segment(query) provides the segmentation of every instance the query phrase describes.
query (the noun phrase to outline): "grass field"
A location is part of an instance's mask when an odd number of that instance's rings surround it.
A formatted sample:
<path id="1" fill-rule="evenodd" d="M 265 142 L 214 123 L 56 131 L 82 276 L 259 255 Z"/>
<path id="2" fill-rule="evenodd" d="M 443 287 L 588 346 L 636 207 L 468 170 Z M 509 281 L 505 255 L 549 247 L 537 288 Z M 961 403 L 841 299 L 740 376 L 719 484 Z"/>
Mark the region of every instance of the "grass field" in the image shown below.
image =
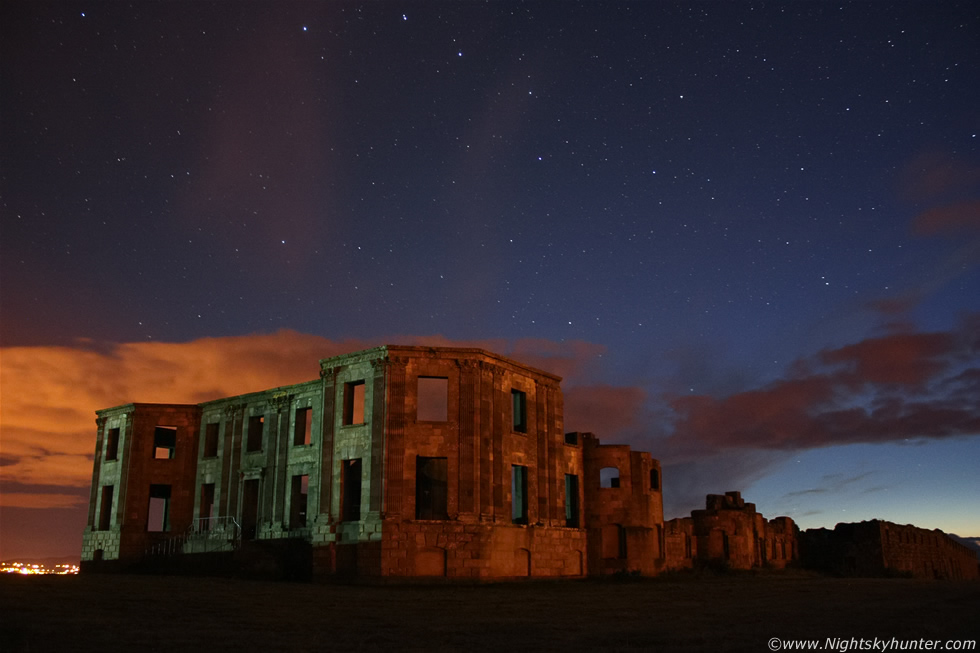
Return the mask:
<path id="1" fill-rule="evenodd" d="M 348 586 L 179 577 L 97 575 L 0 578 L 0 651 L 360 651 L 500 651 L 504 650 L 703 651 L 769 651 L 769 638 L 957 639 L 980 639 L 980 582 L 936 582 L 895 579 L 837 579 L 790 574 L 679 576 L 640 581 L 533 582 L 474 586 Z"/>

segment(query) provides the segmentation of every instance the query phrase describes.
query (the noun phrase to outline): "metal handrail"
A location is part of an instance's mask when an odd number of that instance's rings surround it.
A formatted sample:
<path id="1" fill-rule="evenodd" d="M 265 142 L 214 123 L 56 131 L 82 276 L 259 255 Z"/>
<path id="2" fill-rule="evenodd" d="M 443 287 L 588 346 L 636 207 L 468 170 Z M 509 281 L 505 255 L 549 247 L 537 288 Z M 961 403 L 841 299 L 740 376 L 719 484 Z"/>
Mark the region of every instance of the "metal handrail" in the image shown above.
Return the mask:
<path id="1" fill-rule="evenodd" d="M 230 543 L 235 550 L 239 547 L 241 539 L 241 526 L 233 516 L 198 518 L 194 519 L 186 534 L 186 538 L 192 538 L 197 541 L 203 540 L 205 544 L 205 552 L 207 552 L 209 543 L 214 542 L 222 544 Z"/>
<path id="2" fill-rule="evenodd" d="M 234 534 L 236 540 L 240 536 L 241 528 L 235 517 L 225 516 L 221 517 L 197 518 L 193 520 L 191 525 L 188 530 L 188 534 L 199 535 L 206 534 L 208 535 L 215 534 L 222 536 L 226 535 L 229 530 Z"/>
<path id="3" fill-rule="evenodd" d="M 213 517 L 211 518 L 195 518 L 184 533 L 166 539 L 146 547 L 144 553 L 146 557 L 171 556 L 182 553 L 186 542 L 190 539 L 206 541 L 204 553 L 208 551 L 208 543 L 217 542 L 224 544 L 230 542 L 233 548 L 239 548 L 241 537 L 241 527 L 234 517 Z"/>

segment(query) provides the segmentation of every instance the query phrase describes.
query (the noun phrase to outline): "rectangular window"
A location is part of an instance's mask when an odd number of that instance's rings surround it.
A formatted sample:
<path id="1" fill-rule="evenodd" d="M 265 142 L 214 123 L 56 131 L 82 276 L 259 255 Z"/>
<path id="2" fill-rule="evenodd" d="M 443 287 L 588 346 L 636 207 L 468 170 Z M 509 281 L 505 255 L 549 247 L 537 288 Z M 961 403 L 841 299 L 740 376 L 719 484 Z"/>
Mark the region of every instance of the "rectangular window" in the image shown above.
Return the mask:
<path id="1" fill-rule="evenodd" d="M 293 475 L 291 483 L 290 512 L 290 528 L 293 529 L 306 527 L 307 522 L 308 487 L 309 475 Z"/>
<path id="2" fill-rule="evenodd" d="M 309 445 L 312 440 L 312 409 L 309 407 L 295 409 L 295 416 L 294 435 L 293 442 L 294 446 Z"/>
<path id="3" fill-rule="evenodd" d="M 570 432 L 564 434 L 564 438 L 565 444 L 572 445 L 578 445 L 578 432 Z"/>
<path id="4" fill-rule="evenodd" d="M 659 470 L 655 469 L 650 469 L 650 490 L 660 490 L 660 479 Z"/>
<path id="5" fill-rule="evenodd" d="M 147 532 L 166 532 L 170 530 L 169 517 L 169 513 L 171 493 L 171 485 L 150 485 L 147 527 Z"/>
<path id="6" fill-rule="evenodd" d="M 120 429 L 118 428 L 111 428 L 106 431 L 106 447 L 105 460 L 117 460 Z"/>
<path id="7" fill-rule="evenodd" d="M 511 486 L 512 500 L 512 522 L 519 524 L 528 524 L 527 475 L 527 467 L 518 465 L 512 465 L 512 482 Z"/>
<path id="8" fill-rule="evenodd" d="M 153 455 L 154 459 L 174 459 L 176 444 L 176 435 L 177 431 L 176 427 L 156 426 L 154 432 L 154 451 Z"/>
<path id="9" fill-rule="evenodd" d="M 249 417 L 246 444 L 246 451 L 249 452 L 261 451 L 263 447 L 264 431 L 264 415 L 254 415 Z"/>
<path id="10" fill-rule="evenodd" d="M 218 456 L 219 428 L 219 423 L 206 423 L 205 432 L 203 458 L 212 458 Z"/>
<path id="11" fill-rule="evenodd" d="M 448 519 L 448 469 L 447 458 L 439 458 L 418 456 L 416 467 L 416 519 L 437 520 L 443 520 Z"/>
<path id="12" fill-rule="evenodd" d="M 512 390 L 512 429 L 514 432 L 525 433 L 527 432 L 526 398 L 526 393 L 518 390 Z"/>
<path id="13" fill-rule="evenodd" d="M 366 387 L 364 379 L 359 381 L 346 383 L 344 387 L 344 404 L 343 425 L 359 425 L 365 423 L 365 399 Z"/>
<path id="14" fill-rule="evenodd" d="M 341 506 L 341 521 L 357 521 L 361 519 L 361 459 L 342 460 L 341 481 L 342 485 Z"/>
<path id="15" fill-rule="evenodd" d="M 579 479 L 577 475 L 569 474 L 565 474 L 565 516 L 566 526 L 572 528 L 579 528 Z"/>
<path id="16" fill-rule="evenodd" d="M 440 377 L 427 377 L 419 376 L 418 381 L 417 412 L 417 421 L 424 421 L 445 422 L 448 418 L 448 378 Z"/>
<path id="17" fill-rule="evenodd" d="M 111 525 L 112 506 L 114 490 L 114 486 L 102 486 L 98 530 L 106 531 L 110 529 Z"/>
<path id="18" fill-rule="evenodd" d="M 199 514 L 200 523 L 198 531 L 206 531 L 210 530 L 212 520 L 214 516 L 214 507 L 215 483 L 206 483 L 201 485 L 200 505 Z"/>

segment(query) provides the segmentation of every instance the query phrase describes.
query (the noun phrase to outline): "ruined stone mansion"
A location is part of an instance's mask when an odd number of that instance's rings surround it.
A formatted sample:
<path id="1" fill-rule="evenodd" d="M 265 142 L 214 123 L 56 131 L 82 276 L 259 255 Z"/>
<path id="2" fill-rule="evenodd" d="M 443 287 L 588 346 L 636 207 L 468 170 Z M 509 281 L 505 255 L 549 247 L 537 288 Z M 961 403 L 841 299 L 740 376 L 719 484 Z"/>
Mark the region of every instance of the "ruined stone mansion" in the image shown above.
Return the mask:
<path id="1" fill-rule="evenodd" d="M 98 428 L 89 513 L 82 544 L 82 570 L 125 570 L 167 560 L 213 568 L 290 568 L 305 576 L 377 578 L 443 577 L 478 580 L 521 577 L 583 577 L 627 572 L 648 575 L 714 560 L 735 567 L 782 566 L 799 558 L 798 530 L 789 518 L 766 520 L 735 493 L 708 497 L 708 506 L 690 517 L 664 523 L 660 462 L 625 445 L 602 445 L 593 434 L 564 431 L 562 394 L 557 376 L 480 349 L 384 346 L 321 361 L 318 380 L 193 405 L 133 403 L 97 411 Z"/>

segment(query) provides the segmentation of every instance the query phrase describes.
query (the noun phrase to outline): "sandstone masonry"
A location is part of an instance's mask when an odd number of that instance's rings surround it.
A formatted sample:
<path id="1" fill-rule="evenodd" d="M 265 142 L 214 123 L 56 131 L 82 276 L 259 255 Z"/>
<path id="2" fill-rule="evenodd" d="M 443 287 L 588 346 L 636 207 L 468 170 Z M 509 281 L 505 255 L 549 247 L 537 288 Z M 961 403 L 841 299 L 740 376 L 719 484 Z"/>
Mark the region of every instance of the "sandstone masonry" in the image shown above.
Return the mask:
<path id="1" fill-rule="evenodd" d="M 83 571 L 156 569 L 374 579 L 441 578 L 479 580 L 528 577 L 563 578 L 617 574 L 654 575 L 666 570 L 718 564 L 731 568 L 782 567 L 799 560 L 798 529 L 788 517 L 766 520 L 736 492 L 708 496 L 706 510 L 664 523 L 661 466 L 650 454 L 622 445 L 604 445 L 591 433 L 564 432 L 561 378 L 480 349 L 393 346 L 389 345 L 320 361 L 320 379 L 192 405 L 132 403 L 97 411 L 97 439 L 88 518 L 81 555 Z M 917 570 L 935 553 L 945 577 L 967 576 L 969 564 L 942 534 L 916 539 L 890 525 L 878 545 L 891 565 Z M 859 568 L 879 568 L 861 561 Z"/>

